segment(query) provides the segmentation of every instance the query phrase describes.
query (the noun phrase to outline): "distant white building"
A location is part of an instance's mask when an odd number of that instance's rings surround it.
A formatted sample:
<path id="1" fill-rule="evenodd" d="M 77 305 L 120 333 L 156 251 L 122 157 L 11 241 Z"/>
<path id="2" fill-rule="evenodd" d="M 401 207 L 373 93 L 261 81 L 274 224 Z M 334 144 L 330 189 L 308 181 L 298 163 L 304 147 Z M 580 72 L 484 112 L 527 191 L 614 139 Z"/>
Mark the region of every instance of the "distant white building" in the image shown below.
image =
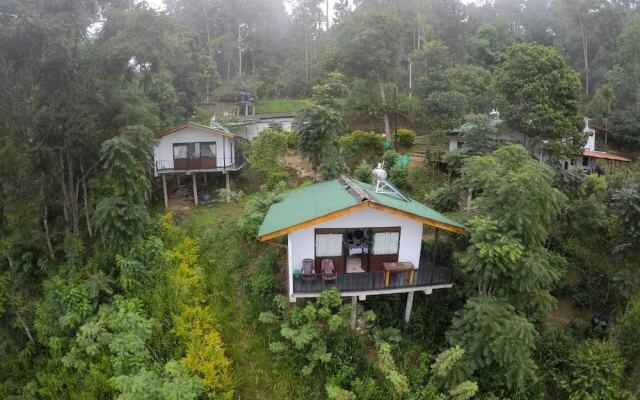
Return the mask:
<path id="1" fill-rule="evenodd" d="M 228 125 L 235 128 L 234 130 L 238 136 L 250 141 L 256 138 L 261 131 L 265 129 L 273 129 L 281 131 L 291 131 L 295 130 L 295 115 L 288 113 L 271 113 L 267 114 L 260 114 L 241 116 L 238 117 L 238 122 L 230 123 Z"/>
<path id="2" fill-rule="evenodd" d="M 154 153 L 154 176 L 162 178 L 165 206 L 168 207 L 168 199 L 166 181 L 166 175 L 173 175 L 180 174 L 191 175 L 193 182 L 194 200 L 197 206 L 198 200 L 196 175 L 201 174 L 206 178 L 207 174 L 221 173 L 225 175 L 227 189 L 229 189 L 229 173 L 242 168 L 242 160 L 236 156 L 236 136 L 226 130 L 220 125 L 207 126 L 189 122 L 156 134 L 157 142 Z"/>
<path id="3" fill-rule="evenodd" d="M 590 119 L 585 117 L 585 124 L 583 131 L 587 136 L 587 140 L 583 152 L 572 159 L 567 159 L 562 161 L 565 170 L 582 169 L 589 173 L 600 171 L 607 173 L 615 169 L 618 164 L 631 162 L 632 161 L 624 157 L 603 151 L 597 150 L 597 135 L 609 132 L 602 128 L 591 126 Z M 536 159 L 542 160 L 545 159 L 544 155 L 541 150 L 542 144 L 539 140 L 535 140 L 520 132 L 512 129 L 499 118 L 499 114 L 494 110 L 491 114 L 492 118 L 491 122 L 494 126 L 499 128 L 499 132 L 490 136 L 492 139 L 522 144 Z M 473 125 L 467 123 L 454 130 L 449 133 L 449 151 L 456 150 L 464 145 L 464 132 L 473 129 Z"/>

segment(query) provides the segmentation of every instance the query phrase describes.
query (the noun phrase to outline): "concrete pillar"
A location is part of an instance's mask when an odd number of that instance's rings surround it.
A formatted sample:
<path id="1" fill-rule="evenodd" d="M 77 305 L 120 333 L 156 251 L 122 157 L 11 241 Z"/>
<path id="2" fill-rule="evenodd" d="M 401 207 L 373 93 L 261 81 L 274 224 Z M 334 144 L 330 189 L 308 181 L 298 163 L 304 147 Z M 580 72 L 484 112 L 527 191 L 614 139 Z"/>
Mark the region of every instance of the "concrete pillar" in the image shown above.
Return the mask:
<path id="1" fill-rule="evenodd" d="M 226 189 L 226 202 L 230 202 L 230 183 L 229 172 L 227 172 L 225 173 Z"/>
<path id="2" fill-rule="evenodd" d="M 196 174 L 194 171 L 192 174 L 193 196 L 194 194 L 194 203 L 197 207 L 198 203 L 198 198 L 197 185 Z"/>
<path id="3" fill-rule="evenodd" d="M 248 108 L 249 108 L 249 104 L 247 103 L 245 103 L 245 111 L 244 115 L 247 116 L 249 115 Z"/>
<path id="4" fill-rule="evenodd" d="M 166 175 L 164 174 L 162 174 L 163 193 L 164 197 L 164 203 L 165 209 L 168 209 L 168 195 L 166 179 Z"/>
<path id="5" fill-rule="evenodd" d="M 412 291 L 407 293 L 407 301 L 406 305 L 405 310 L 404 320 L 407 325 L 409 324 L 414 296 L 414 292 Z"/>
<path id="6" fill-rule="evenodd" d="M 357 296 L 353 296 L 351 300 L 351 306 L 352 304 L 351 313 L 351 323 L 350 325 L 352 330 L 355 330 L 356 325 L 357 309 L 357 303 L 358 299 Z"/>

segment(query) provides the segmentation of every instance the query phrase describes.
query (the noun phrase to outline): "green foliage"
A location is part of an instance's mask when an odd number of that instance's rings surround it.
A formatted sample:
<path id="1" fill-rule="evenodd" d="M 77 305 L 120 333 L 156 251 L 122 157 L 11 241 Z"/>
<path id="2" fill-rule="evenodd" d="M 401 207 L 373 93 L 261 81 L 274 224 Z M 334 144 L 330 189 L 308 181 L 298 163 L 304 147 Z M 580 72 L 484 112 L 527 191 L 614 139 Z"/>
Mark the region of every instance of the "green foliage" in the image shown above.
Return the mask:
<path id="1" fill-rule="evenodd" d="M 115 375 L 124 375 L 137 372 L 149 362 L 150 354 L 146 344 L 151 339 L 152 327 L 152 321 L 146 318 L 140 302 L 135 300 L 116 296 L 112 304 L 101 306 L 97 314 L 80 327 L 69 352 L 62 359 L 64 365 L 82 373 L 91 370 L 94 365 L 100 364 L 105 357 L 109 361 Z"/>
<path id="2" fill-rule="evenodd" d="M 271 204 L 277 201 L 278 196 L 284 189 L 284 183 L 282 182 L 276 185 L 272 190 L 268 191 L 266 187 L 263 187 L 261 191 L 246 202 L 244 208 L 242 215 L 238 221 L 238 227 L 243 236 L 251 241 L 256 238 L 263 220 Z"/>
<path id="3" fill-rule="evenodd" d="M 385 150 L 382 157 L 382 161 L 384 165 L 384 168 L 388 171 L 394 167 L 399 158 L 399 154 L 396 151 L 392 150 Z"/>
<path id="4" fill-rule="evenodd" d="M 454 184 L 445 185 L 433 190 L 426 195 L 426 201 L 429 206 L 441 212 L 448 212 L 458 210 L 461 196 L 462 188 L 458 185 L 454 183 Z"/>
<path id="5" fill-rule="evenodd" d="M 282 300 L 277 302 L 280 315 L 276 317 L 273 313 L 267 312 L 260 315 L 260 321 L 272 325 L 276 322 L 280 321 L 279 330 L 280 341 L 273 342 L 268 346 L 275 353 L 291 359 L 296 365 L 299 373 L 306 377 L 312 375 L 316 370 L 325 371 L 336 370 L 339 365 L 353 358 L 358 358 L 359 354 L 353 354 L 354 348 L 350 346 L 340 348 L 339 343 L 343 342 L 350 334 L 346 329 L 348 322 L 348 307 L 342 306 L 342 298 L 336 289 L 324 290 L 318 299 L 303 306 L 294 306 L 288 315 L 283 315 L 285 304 Z"/>
<path id="6" fill-rule="evenodd" d="M 345 78 L 343 74 L 337 71 L 329 72 L 322 82 L 317 84 L 312 87 L 312 99 L 318 104 L 328 106 L 338 110 L 344 109 L 347 95 L 348 95 L 348 88 L 345 82 Z"/>
<path id="7" fill-rule="evenodd" d="M 500 148 L 491 155 L 469 158 L 462 171 L 464 184 L 482 192 L 474 202 L 478 208 L 478 214 L 484 217 L 471 220 L 471 245 L 463 260 L 465 271 L 473 276 L 480 293 L 497 294 L 521 310 L 535 314 L 551 309 L 555 303 L 549 289 L 563 276 L 564 260 L 550 252 L 543 245 L 547 238 L 549 227 L 564 205 L 566 198 L 561 192 L 552 187 L 552 172 L 550 168 L 531 159 L 525 149 L 517 144 Z"/>
<path id="8" fill-rule="evenodd" d="M 579 112 L 581 84 L 578 75 L 567 65 L 562 57 L 555 49 L 536 44 L 525 43 L 514 45 L 508 49 L 506 60 L 497 72 L 497 86 L 506 103 L 503 108 L 506 119 L 515 129 L 540 140 L 548 140 L 547 148 L 552 149 L 554 145 L 559 145 L 567 155 L 576 154 L 583 145 L 583 138 L 579 130 L 582 121 Z"/>
<path id="9" fill-rule="evenodd" d="M 389 172 L 388 179 L 392 184 L 399 188 L 402 188 L 406 186 L 408 182 L 409 170 L 408 165 L 404 165 L 396 164 L 391 168 Z"/>
<path id="10" fill-rule="evenodd" d="M 481 369 L 484 384 L 497 390 L 512 392 L 521 391 L 536 379 L 536 366 L 532 358 L 532 354 L 537 336 L 534 326 L 524 317 L 518 314 L 512 306 L 505 304 L 492 297 L 484 296 L 477 296 L 469 299 L 462 310 L 458 311 L 453 320 L 451 329 L 448 334 L 449 340 L 452 345 L 458 345 L 464 348 L 473 370 L 477 372 Z"/>
<path id="11" fill-rule="evenodd" d="M 249 167 L 253 173 L 262 178 L 270 187 L 279 182 L 286 180 L 287 175 L 282 157 L 286 151 L 288 146 L 286 134 L 271 129 L 267 129 L 261 131 L 257 138 L 251 143 L 249 151 Z"/>
<path id="12" fill-rule="evenodd" d="M 189 376 L 187 369 L 179 363 L 173 360 L 168 362 L 160 375 L 155 371 L 144 369 L 134 375 L 123 375 L 112 378 L 111 383 L 120 394 L 117 398 L 122 400 L 129 399 L 153 400 L 162 398 L 167 399 L 184 400 L 197 399 L 203 390 L 199 379 L 194 377 Z"/>
<path id="13" fill-rule="evenodd" d="M 640 386 L 639 382 L 640 374 L 640 296 L 630 303 L 628 308 L 623 317 L 619 322 L 615 329 L 615 337 L 617 345 L 627 362 L 627 367 L 629 371 L 629 382 L 633 391 L 637 391 Z"/>
<path id="14" fill-rule="evenodd" d="M 415 142 L 416 134 L 414 130 L 406 128 L 399 128 L 395 137 L 398 145 L 402 148 L 407 149 L 413 146 Z"/>
<path id="15" fill-rule="evenodd" d="M 340 151 L 348 166 L 353 167 L 363 162 L 374 164 L 378 162 L 382 156 L 384 141 L 384 136 L 380 134 L 371 132 L 356 131 L 341 136 L 338 140 Z"/>
<path id="16" fill-rule="evenodd" d="M 337 157 L 338 152 L 335 143 L 337 139 L 345 130 L 344 122 L 338 113 L 329 107 L 320 105 L 316 105 L 305 108 L 301 110 L 297 118 L 299 139 L 297 145 L 298 151 L 309 159 L 317 179 L 317 169 L 322 169 L 328 175 L 334 175 L 341 169 L 340 165 L 340 161 Z"/>
<path id="17" fill-rule="evenodd" d="M 624 367 L 624 363 L 621 355 L 611 343 L 598 341 L 588 341 L 579 345 L 571 354 L 569 358 L 569 379 L 568 384 L 569 400 L 608 399 L 620 398 L 621 390 L 621 380 Z"/>
<path id="18" fill-rule="evenodd" d="M 102 233 L 103 237 L 109 248 L 121 252 L 126 251 L 132 243 L 141 238 L 150 221 L 145 196 L 150 187 L 148 172 L 152 163 L 154 144 L 153 134 L 147 128 L 137 126 L 127 128 L 123 134 L 104 142 L 101 149 L 101 162 L 104 169 L 108 171 L 105 181 L 107 188 L 97 204 L 94 218 L 97 229 Z"/>
<path id="19" fill-rule="evenodd" d="M 373 166 L 365 162 L 363 162 L 356 167 L 354 171 L 354 175 L 356 179 L 362 182 L 368 183 L 372 181 L 372 178 Z"/>

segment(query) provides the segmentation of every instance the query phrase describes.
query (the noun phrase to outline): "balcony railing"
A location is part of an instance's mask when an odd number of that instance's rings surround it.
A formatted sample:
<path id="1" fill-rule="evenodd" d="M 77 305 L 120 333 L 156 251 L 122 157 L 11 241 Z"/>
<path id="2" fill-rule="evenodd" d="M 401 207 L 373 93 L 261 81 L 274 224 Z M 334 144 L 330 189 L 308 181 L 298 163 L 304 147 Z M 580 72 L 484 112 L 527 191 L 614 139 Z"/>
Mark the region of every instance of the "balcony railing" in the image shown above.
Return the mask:
<path id="1" fill-rule="evenodd" d="M 203 158 L 189 158 L 169 160 L 159 160 L 155 161 L 155 168 L 157 172 L 170 171 L 203 170 L 214 171 L 234 171 L 240 169 L 243 165 L 243 156 L 235 156 L 237 157 L 217 158 L 213 157 Z"/>
<path id="2" fill-rule="evenodd" d="M 334 281 L 324 282 L 320 273 L 312 279 L 304 279 L 299 276 L 294 276 L 293 283 L 293 294 L 308 294 L 321 292 L 324 289 L 335 288 L 342 292 L 356 292 L 379 291 L 407 288 L 415 288 L 442 285 L 447 285 L 452 283 L 451 275 L 448 268 L 435 266 L 425 257 L 421 257 L 420 261 L 419 268 L 414 271 L 413 281 L 410 281 L 409 273 L 405 271 L 401 272 L 391 272 L 389 278 L 388 284 L 385 284 L 385 271 L 339 274 Z"/>

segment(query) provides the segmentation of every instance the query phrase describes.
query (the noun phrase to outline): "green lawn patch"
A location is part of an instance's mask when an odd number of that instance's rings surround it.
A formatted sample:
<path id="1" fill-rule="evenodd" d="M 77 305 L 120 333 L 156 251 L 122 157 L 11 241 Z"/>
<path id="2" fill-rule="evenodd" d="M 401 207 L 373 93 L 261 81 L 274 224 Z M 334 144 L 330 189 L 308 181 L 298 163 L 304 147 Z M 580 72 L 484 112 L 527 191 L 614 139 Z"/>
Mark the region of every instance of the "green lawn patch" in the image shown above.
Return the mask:
<path id="1" fill-rule="evenodd" d="M 311 104 L 311 101 L 307 99 L 267 99 L 263 100 L 259 100 L 256 106 L 256 113 L 297 113 L 299 110 L 308 105 Z"/>

